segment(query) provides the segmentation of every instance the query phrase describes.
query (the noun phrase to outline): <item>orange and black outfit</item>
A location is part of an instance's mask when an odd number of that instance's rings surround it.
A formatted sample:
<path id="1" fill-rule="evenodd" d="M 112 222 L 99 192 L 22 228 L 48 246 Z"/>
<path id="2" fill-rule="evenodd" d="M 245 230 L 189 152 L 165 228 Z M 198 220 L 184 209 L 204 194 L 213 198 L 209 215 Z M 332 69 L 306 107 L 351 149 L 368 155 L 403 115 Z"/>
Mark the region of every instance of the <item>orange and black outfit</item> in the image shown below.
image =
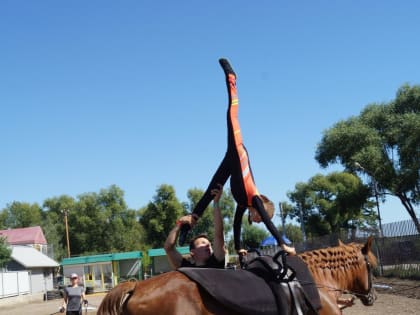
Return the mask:
<path id="1" fill-rule="evenodd" d="M 236 76 L 227 59 L 220 59 L 219 61 L 225 73 L 227 86 L 229 97 L 229 105 L 227 113 L 228 141 L 228 147 L 224 158 L 213 176 L 207 189 L 193 211 L 193 214 L 200 216 L 212 200 L 211 190 L 217 188 L 219 184 L 224 185 L 230 176 L 230 185 L 232 194 L 237 204 L 234 220 L 234 242 L 236 251 L 240 249 L 240 238 L 242 219 L 244 213 L 249 206 L 255 208 L 268 229 L 276 239 L 279 245 L 284 243 L 279 232 L 273 224 L 264 207 L 262 200 L 255 184 L 247 151 L 243 143 L 238 117 L 238 108 L 239 106 L 236 85 Z M 188 226 L 181 230 L 180 243 L 182 244 L 188 230 Z"/>

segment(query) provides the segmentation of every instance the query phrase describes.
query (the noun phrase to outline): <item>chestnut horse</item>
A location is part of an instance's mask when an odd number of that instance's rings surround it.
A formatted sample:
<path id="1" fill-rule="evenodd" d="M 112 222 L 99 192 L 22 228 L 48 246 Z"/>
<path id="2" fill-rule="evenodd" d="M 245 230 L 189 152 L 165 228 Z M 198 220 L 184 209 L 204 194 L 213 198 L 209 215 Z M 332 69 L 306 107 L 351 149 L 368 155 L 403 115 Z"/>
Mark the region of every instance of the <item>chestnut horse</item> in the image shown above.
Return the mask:
<path id="1" fill-rule="evenodd" d="M 228 309 L 204 290 L 197 284 L 182 273 L 177 271 L 171 271 L 143 281 L 121 283 L 110 291 L 104 298 L 98 310 L 97 315 L 159 315 L 241 315 Z M 359 298 L 366 305 L 372 305 L 374 300 L 374 294 L 372 282 L 372 269 L 376 264 L 376 259 L 371 251 L 372 238 L 369 238 L 365 245 L 353 243 L 345 245 L 339 241 L 339 246 L 305 252 L 299 255 L 308 266 L 318 288 L 322 306 L 318 313 L 322 315 L 342 314 L 341 308 L 351 305 L 347 301 L 342 299 L 343 294 L 348 293 Z M 252 284 L 250 288 L 252 292 Z"/>

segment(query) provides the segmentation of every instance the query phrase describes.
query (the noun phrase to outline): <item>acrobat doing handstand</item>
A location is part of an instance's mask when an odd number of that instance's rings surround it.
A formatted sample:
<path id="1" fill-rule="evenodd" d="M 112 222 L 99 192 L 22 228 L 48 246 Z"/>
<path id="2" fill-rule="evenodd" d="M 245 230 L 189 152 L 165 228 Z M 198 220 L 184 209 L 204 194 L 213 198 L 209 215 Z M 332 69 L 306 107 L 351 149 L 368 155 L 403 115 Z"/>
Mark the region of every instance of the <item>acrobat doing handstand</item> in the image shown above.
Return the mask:
<path id="1" fill-rule="evenodd" d="M 292 255 L 296 253 L 293 247 L 288 247 L 277 229 L 271 221 L 274 211 L 274 205 L 268 198 L 258 192 L 253 176 L 247 151 L 243 143 L 238 117 L 238 109 L 239 107 L 236 84 L 236 75 L 229 63 L 225 58 L 218 61 L 224 70 L 229 97 L 229 104 L 227 114 L 228 144 L 226 153 L 222 161 L 210 182 L 207 189 L 193 211 L 192 216 L 196 221 L 200 217 L 206 208 L 213 199 L 212 190 L 225 184 L 230 176 L 230 186 L 232 194 L 237 204 L 234 219 L 234 243 L 235 249 L 240 256 L 246 254 L 245 250 L 241 248 L 240 239 L 242 218 L 247 208 L 249 212 L 248 221 L 258 223 L 262 221 L 284 251 Z M 190 228 L 188 225 L 184 225 L 181 230 L 179 241 L 181 246 L 184 242 L 187 234 Z"/>

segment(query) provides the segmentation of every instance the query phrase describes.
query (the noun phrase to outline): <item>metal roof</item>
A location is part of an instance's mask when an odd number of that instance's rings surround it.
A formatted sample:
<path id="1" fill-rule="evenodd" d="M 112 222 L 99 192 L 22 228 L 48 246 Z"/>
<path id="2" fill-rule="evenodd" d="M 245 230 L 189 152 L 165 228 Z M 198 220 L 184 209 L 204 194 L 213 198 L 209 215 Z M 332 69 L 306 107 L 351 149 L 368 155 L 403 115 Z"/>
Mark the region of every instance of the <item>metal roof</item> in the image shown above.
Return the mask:
<path id="1" fill-rule="evenodd" d="M 152 249 L 148 250 L 148 256 L 151 257 L 162 256 L 166 256 L 166 252 L 165 252 L 164 248 L 159 248 L 155 249 Z M 190 252 L 189 246 L 185 246 L 183 247 L 177 247 L 176 250 L 182 255 L 189 254 Z"/>
<path id="2" fill-rule="evenodd" d="M 115 253 L 85 256 L 81 256 L 68 258 L 63 258 L 60 265 L 67 265 L 86 264 L 115 261 L 120 260 L 137 259 L 141 259 L 143 255 L 141 251 L 133 251 L 131 252 Z"/>
<path id="3" fill-rule="evenodd" d="M 12 251 L 11 258 L 26 268 L 45 267 L 57 267 L 60 265 L 56 261 L 45 255 L 32 247 L 28 246 L 12 246 Z"/>
<path id="4" fill-rule="evenodd" d="M 4 230 L 0 230 L 0 236 L 6 237 L 7 241 L 10 245 L 18 245 L 41 244 L 46 245 L 47 243 L 46 239 L 40 226 L 36 226 L 32 227 L 20 228 Z"/>

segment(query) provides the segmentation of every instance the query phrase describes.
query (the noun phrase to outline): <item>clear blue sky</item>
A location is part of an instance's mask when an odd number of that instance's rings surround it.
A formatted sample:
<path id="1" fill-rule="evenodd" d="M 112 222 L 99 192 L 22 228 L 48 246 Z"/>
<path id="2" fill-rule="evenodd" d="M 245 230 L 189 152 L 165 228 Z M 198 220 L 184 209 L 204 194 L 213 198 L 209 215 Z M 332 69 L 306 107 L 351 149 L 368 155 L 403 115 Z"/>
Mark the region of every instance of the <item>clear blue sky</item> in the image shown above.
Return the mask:
<path id="1" fill-rule="evenodd" d="M 205 189 L 226 150 L 226 121 L 227 95 L 223 73 L 218 63 L 220 57 L 227 57 L 237 73 L 241 124 L 245 143 L 248 149 L 257 186 L 276 203 L 287 200 L 286 194 L 299 182 L 304 182 L 317 173 L 327 174 L 341 166 L 321 170 L 314 158 L 315 151 L 324 131 L 340 120 L 357 114 L 369 103 L 391 101 L 402 84 L 420 84 L 420 24 L 418 20 L 420 5 L 418 1 L 128 1 L 6 1 L 0 1 L 0 144 L 0 210 L 13 201 L 42 203 L 45 199 L 66 194 L 74 197 L 87 192 L 95 192 L 115 184 L 125 191 L 125 198 L 130 208 L 138 209 L 152 200 L 158 186 L 165 184 L 173 185 L 180 200 L 187 201 L 187 190 L 194 187 Z M 381 205 L 383 223 L 409 219 L 406 210 L 395 200 Z"/>

